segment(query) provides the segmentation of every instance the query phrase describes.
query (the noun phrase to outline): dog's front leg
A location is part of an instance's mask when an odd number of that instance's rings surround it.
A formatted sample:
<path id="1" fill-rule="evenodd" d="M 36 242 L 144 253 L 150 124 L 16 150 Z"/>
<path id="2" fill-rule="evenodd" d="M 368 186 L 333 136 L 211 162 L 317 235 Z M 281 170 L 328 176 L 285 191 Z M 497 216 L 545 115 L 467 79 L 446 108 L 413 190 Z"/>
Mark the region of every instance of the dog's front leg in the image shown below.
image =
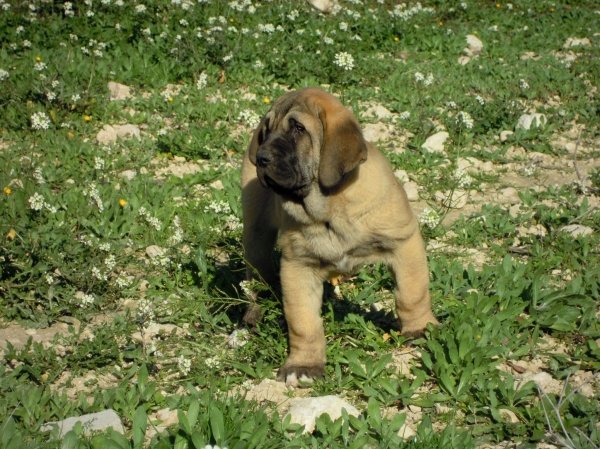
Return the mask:
<path id="1" fill-rule="evenodd" d="M 416 225 L 415 230 L 411 236 L 401 242 L 395 250 L 394 259 L 391 269 L 396 281 L 395 296 L 396 311 L 402 328 L 402 336 L 416 338 L 422 337 L 428 323 L 439 325 L 432 312 L 429 290 L 429 273 L 427 263 L 427 258 L 422 238 Z"/>
<path id="2" fill-rule="evenodd" d="M 285 381 L 288 386 L 297 387 L 302 382 L 309 382 L 314 378 L 320 378 L 324 377 L 326 359 L 324 329 L 320 314 L 323 291 L 323 282 L 318 273 L 318 269 L 288 258 L 283 255 L 281 261 L 281 270 L 280 274 L 283 297 L 284 312 L 288 327 L 290 352 L 288 358 L 278 372 L 277 381 Z"/>

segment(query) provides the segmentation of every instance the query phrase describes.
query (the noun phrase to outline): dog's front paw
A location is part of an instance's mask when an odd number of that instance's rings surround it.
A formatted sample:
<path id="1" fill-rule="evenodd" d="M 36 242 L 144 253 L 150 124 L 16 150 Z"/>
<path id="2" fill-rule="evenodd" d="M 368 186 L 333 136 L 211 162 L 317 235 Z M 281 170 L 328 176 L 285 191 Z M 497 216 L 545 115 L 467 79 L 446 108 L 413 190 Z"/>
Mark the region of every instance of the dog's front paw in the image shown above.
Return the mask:
<path id="1" fill-rule="evenodd" d="M 296 388 L 305 386 L 308 384 L 312 383 L 315 378 L 324 379 L 325 371 L 325 365 L 323 364 L 308 366 L 289 365 L 286 363 L 278 370 L 277 379 L 278 381 L 285 382 L 288 387 Z"/>

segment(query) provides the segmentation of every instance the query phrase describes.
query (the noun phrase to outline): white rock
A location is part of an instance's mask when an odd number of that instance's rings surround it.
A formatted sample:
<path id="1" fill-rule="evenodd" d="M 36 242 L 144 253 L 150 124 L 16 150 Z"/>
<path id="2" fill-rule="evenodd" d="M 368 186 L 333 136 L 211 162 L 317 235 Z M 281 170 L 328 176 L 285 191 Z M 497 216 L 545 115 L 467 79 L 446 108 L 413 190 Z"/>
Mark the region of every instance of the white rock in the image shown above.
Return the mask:
<path id="1" fill-rule="evenodd" d="M 564 232 L 568 232 L 570 233 L 575 237 L 580 235 L 584 236 L 589 235 L 593 233 L 593 229 L 591 227 L 575 224 L 571 225 L 567 225 L 560 228 L 560 231 Z"/>
<path id="2" fill-rule="evenodd" d="M 417 435 L 416 431 L 411 427 L 405 423 L 401 427 L 398 432 L 398 436 L 399 436 L 405 440 L 412 438 Z"/>
<path id="3" fill-rule="evenodd" d="M 248 329 L 236 329 L 229 335 L 228 340 L 228 348 L 236 348 L 241 347 L 247 344 L 248 334 Z"/>
<path id="4" fill-rule="evenodd" d="M 422 146 L 422 148 L 427 150 L 430 152 L 444 152 L 444 143 L 449 136 L 449 133 L 445 131 L 441 131 L 427 138 L 425 142 Z"/>
<path id="5" fill-rule="evenodd" d="M 407 195 L 407 197 L 410 202 L 414 202 L 419 201 L 419 196 L 418 187 L 417 183 L 413 181 L 409 181 L 403 185 L 405 191 Z"/>
<path id="6" fill-rule="evenodd" d="M 334 6 L 334 2 L 331 0 L 307 0 L 309 4 L 315 8 L 316 9 L 324 13 L 330 13 L 332 10 Z"/>
<path id="7" fill-rule="evenodd" d="M 468 56 L 463 56 L 465 55 L 461 56 L 457 60 L 460 65 L 465 65 L 469 63 L 471 58 Z"/>
<path id="8" fill-rule="evenodd" d="M 501 190 L 498 195 L 498 199 L 500 202 L 519 203 L 520 199 L 518 195 L 518 190 L 513 187 L 509 187 Z"/>
<path id="9" fill-rule="evenodd" d="M 221 180 L 216 180 L 210 184 L 211 187 L 216 189 L 219 190 L 223 190 L 224 188 L 223 184 Z"/>
<path id="10" fill-rule="evenodd" d="M 140 134 L 140 129 L 138 126 L 130 124 L 126 124 L 124 125 L 116 125 L 112 126 L 116 129 L 117 136 L 123 140 L 129 140 L 135 136 L 139 141 L 141 139 Z"/>
<path id="11" fill-rule="evenodd" d="M 140 131 L 139 127 L 129 124 L 124 125 L 104 125 L 103 129 L 98 132 L 96 139 L 99 143 L 103 144 L 107 144 L 116 142 L 119 137 L 123 140 L 128 140 L 135 137 L 139 140 L 141 139 L 140 135 Z"/>
<path id="12" fill-rule="evenodd" d="M 246 399 L 250 401 L 255 400 L 260 403 L 266 401 L 273 402 L 279 404 L 289 400 L 288 396 L 285 395 L 288 391 L 285 383 L 276 381 L 271 379 L 265 379 L 246 393 Z"/>
<path id="13" fill-rule="evenodd" d="M 61 440 L 66 433 L 73 429 L 76 423 L 80 422 L 88 435 L 90 431 L 102 431 L 111 427 L 116 431 L 122 434 L 126 433 L 119 417 L 115 411 L 110 409 L 99 412 L 80 416 L 68 418 L 64 420 L 56 422 L 50 422 L 42 426 L 40 429 L 43 432 L 49 431 L 56 427 L 59 429 L 58 436 Z"/>
<path id="14" fill-rule="evenodd" d="M 364 113 L 365 116 L 373 117 L 379 119 L 386 119 L 388 118 L 394 120 L 394 115 L 388 109 L 381 105 L 376 104 L 369 107 L 367 109 Z"/>
<path id="15" fill-rule="evenodd" d="M 400 182 L 402 184 L 409 181 L 410 180 L 406 171 L 404 170 L 399 169 L 394 172 L 394 175 Z"/>
<path id="16" fill-rule="evenodd" d="M 312 433 L 315 428 L 316 419 L 323 414 L 327 413 L 333 422 L 342 416 L 340 411 L 345 408 L 347 413 L 356 417 L 360 415 L 359 411 L 353 406 L 338 397 L 330 395 L 331 396 L 315 397 L 307 398 L 300 400 L 290 408 L 288 414 L 291 418 L 291 422 L 305 426 L 304 433 Z"/>
<path id="17" fill-rule="evenodd" d="M 110 92 L 110 97 L 109 97 L 111 101 L 118 100 L 124 100 L 132 97 L 130 91 L 130 87 L 122 84 L 110 81 L 107 86 Z"/>
<path id="18" fill-rule="evenodd" d="M 439 403 L 435 403 L 434 405 L 435 411 L 437 415 L 441 415 L 446 414 L 452 412 L 453 409 L 447 406 L 443 405 Z"/>
<path id="19" fill-rule="evenodd" d="M 136 170 L 126 170 L 122 172 L 121 173 L 121 177 L 125 178 L 129 180 L 130 180 L 134 179 L 137 173 L 136 174 Z"/>
<path id="20" fill-rule="evenodd" d="M 435 193 L 435 197 L 437 201 L 443 204 L 444 206 L 449 207 L 456 209 L 461 209 L 465 207 L 467 203 L 468 199 L 468 192 L 463 190 L 459 190 L 451 191 L 449 190 L 442 193 L 439 191 Z"/>
<path id="21" fill-rule="evenodd" d="M 500 133 L 500 138 L 501 142 L 505 142 L 508 140 L 508 136 L 513 135 L 514 133 L 513 131 L 505 130 Z"/>
<path id="22" fill-rule="evenodd" d="M 535 374 L 524 376 L 519 384 L 519 389 L 528 382 L 532 381 L 542 390 L 546 393 L 549 394 L 549 393 L 560 394 L 562 390 L 562 385 L 557 380 L 553 379 L 551 375 L 545 372 L 540 372 Z"/>
<path id="23" fill-rule="evenodd" d="M 568 48 L 578 46 L 591 46 L 591 41 L 587 38 L 581 38 L 583 39 L 575 38 L 568 38 L 564 45 L 563 44 L 563 48 Z"/>
<path id="24" fill-rule="evenodd" d="M 165 254 L 167 250 L 156 245 L 152 245 L 147 247 L 145 251 L 147 256 L 151 258 L 155 258 L 159 256 L 161 256 Z"/>
<path id="25" fill-rule="evenodd" d="M 506 409 L 499 409 L 499 413 L 501 417 L 502 418 L 508 422 L 513 423 L 517 423 L 520 421 L 519 420 L 517 416 L 513 411 Z"/>
<path id="26" fill-rule="evenodd" d="M 372 142 L 385 141 L 391 139 L 391 133 L 389 125 L 381 122 L 377 123 L 366 124 L 363 129 L 363 136 L 367 141 Z"/>
<path id="27" fill-rule="evenodd" d="M 474 55 L 478 55 L 482 53 L 483 45 L 482 41 L 474 35 L 467 35 L 466 39 L 468 47 L 465 49 L 466 53 L 470 56 Z"/>
<path id="28" fill-rule="evenodd" d="M 516 126 L 516 129 L 522 129 L 529 130 L 532 126 L 537 127 L 543 127 L 547 122 L 546 116 L 543 114 L 535 113 L 533 114 L 524 114 L 520 117 Z"/>

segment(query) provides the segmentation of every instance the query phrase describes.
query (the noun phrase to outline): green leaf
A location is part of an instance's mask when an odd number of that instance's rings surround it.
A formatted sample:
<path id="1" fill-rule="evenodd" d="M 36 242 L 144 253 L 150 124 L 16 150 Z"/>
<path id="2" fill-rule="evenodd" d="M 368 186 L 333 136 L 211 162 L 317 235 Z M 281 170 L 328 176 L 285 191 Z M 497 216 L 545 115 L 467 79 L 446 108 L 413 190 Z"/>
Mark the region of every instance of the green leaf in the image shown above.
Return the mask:
<path id="1" fill-rule="evenodd" d="M 367 409 L 367 415 L 368 413 L 367 420 L 370 425 L 376 429 L 381 429 L 382 420 L 380 408 L 379 404 L 375 398 L 369 398 Z"/>
<path id="2" fill-rule="evenodd" d="M 144 406 L 139 406 L 136 410 L 134 415 L 132 424 L 133 440 L 134 448 L 141 448 L 143 444 L 147 425 L 147 417 L 146 412 Z"/>
<path id="3" fill-rule="evenodd" d="M 199 407 L 199 403 L 196 399 L 192 399 L 187 413 L 186 416 L 186 420 L 189 426 L 189 429 L 193 429 L 196 424 L 200 408 Z"/>
<path id="4" fill-rule="evenodd" d="M 77 435 L 74 430 L 71 430 L 65 434 L 62 441 L 61 445 L 61 449 L 79 449 L 79 439 Z"/>
<path id="5" fill-rule="evenodd" d="M 138 382 L 137 380 L 137 385 L 139 389 L 141 394 L 143 394 L 145 390 L 148 379 L 148 372 L 146 364 L 142 364 L 138 371 L 137 375 Z"/>
<path id="6" fill-rule="evenodd" d="M 209 419 L 213 437 L 218 445 L 220 445 L 223 443 L 225 436 L 225 432 L 224 417 L 222 411 L 215 405 L 217 404 L 212 403 L 210 409 L 210 415 Z"/>

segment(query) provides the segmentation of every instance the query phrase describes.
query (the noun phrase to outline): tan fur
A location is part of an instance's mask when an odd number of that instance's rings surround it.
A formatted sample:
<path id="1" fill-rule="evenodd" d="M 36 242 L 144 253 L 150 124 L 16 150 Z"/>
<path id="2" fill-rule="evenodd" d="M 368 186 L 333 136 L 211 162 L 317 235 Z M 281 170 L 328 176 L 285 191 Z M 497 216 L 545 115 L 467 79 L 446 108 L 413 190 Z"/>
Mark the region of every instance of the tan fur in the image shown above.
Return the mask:
<path id="1" fill-rule="evenodd" d="M 405 336 L 420 335 L 428 323 L 438 324 L 431 311 L 428 286 L 429 276 L 425 251 L 418 224 L 408 202 L 405 191 L 395 178 L 387 160 L 378 149 L 364 141 L 357 120 L 335 97 L 319 89 L 307 88 L 287 94 L 276 101 L 255 132 L 242 166 L 242 199 L 244 219 L 243 241 L 249 280 L 258 274 L 271 284 L 278 281 L 271 255 L 278 235 L 282 251 L 280 275 L 284 310 L 289 330 L 290 355 L 278 372 L 278 379 L 297 386 L 298 380 L 323 376 L 326 361 L 324 332 L 320 315 L 324 281 L 340 275 L 352 274 L 366 263 L 383 262 L 389 267 L 396 280 L 396 310 Z M 256 157 L 263 161 L 270 159 L 269 147 L 277 136 L 292 142 L 300 171 L 310 180 L 308 187 L 302 189 L 302 198 L 291 198 L 263 186 L 257 175 Z M 259 310 L 253 305 L 245 318 L 251 322 L 258 318 Z M 268 164 L 262 173 L 275 176 L 276 161 Z M 291 128 L 298 122 L 306 130 L 296 132 Z"/>

